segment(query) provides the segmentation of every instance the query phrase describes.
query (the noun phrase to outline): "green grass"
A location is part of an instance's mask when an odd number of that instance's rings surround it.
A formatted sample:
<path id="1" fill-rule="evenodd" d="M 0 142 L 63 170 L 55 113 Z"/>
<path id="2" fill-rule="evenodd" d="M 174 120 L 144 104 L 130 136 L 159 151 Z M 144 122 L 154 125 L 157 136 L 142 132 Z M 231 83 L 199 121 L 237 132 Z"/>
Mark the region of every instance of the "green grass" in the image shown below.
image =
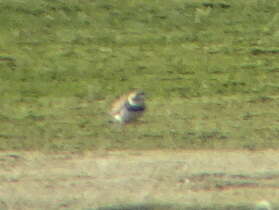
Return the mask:
<path id="1" fill-rule="evenodd" d="M 0 101 L 0 150 L 45 150 L 49 151 L 64 150 L 68 151 L 98 149 L 208 149 L 258 149 L 279 147 L 278 111 L 279 97 L 279 47 L 278 14 L 279 4 L 276 0 L 266 1 L 255 0 L 241 1 L 218 1 L 177 0 L 173 1 L 155 0 L 146 1 L 140 0 L 103 1 L 61 0 L 57 1 L 45 0 L 1 0 L 0 5 Z M 113 98 L 137 86 L 144 89 L 148 94 L 147 103 L 149 109 L 141 125 L 127 127 L 124 131 L 115 125 L 108 124 L 107 108 Z"/>

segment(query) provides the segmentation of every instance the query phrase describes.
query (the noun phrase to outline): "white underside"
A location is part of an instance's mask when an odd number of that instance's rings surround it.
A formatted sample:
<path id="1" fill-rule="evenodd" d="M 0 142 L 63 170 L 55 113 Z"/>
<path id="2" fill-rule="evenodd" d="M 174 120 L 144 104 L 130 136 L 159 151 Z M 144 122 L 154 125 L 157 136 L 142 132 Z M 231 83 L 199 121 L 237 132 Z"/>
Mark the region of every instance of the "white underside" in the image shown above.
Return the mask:
<path id="1" fill-rule="evenodd" d="M 124 109 L 119 113 L 114 115 L 114 118 L 117 122 L 124 123 L 130 122 L 135 120 L 143 114 L 143 112 L 131 112 L 125 109 Z"/>
<path id="2" fill-rule="evenodd" d="M 118 114 L 119 115 L 115 115 L 114 118 L 116 121 L 121 122 L 123 121 L 122 117 Z"/>

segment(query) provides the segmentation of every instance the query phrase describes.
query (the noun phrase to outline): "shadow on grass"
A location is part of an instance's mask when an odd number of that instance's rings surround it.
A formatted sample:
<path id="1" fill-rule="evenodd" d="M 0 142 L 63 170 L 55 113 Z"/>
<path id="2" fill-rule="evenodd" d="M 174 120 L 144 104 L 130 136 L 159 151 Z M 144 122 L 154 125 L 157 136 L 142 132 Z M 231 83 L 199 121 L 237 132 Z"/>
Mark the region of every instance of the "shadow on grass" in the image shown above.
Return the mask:
<path id="1" fill-rule="evenodd" d="M 115 206 L 103 207 L 95 209 L 85 209 L 88 210 L 178 210 L 176 209 L 183 210 L 249 210 L 254 209 L 253 207 L 246 205 L 217 205 L 207 206 L 207 207 L 195 205 L 195 206 L 184 205 L 166 204 L 137 204 L 139 205 L 134 204 L 132 205 L 125 205 Z"/>

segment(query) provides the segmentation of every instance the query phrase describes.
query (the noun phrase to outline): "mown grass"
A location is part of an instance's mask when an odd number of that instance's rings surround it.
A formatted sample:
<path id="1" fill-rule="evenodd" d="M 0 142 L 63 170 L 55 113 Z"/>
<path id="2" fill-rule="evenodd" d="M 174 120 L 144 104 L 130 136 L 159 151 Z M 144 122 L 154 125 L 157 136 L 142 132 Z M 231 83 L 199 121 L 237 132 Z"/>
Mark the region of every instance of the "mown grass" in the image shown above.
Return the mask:
<path id="1" fill-rule="evenodd" d="M 261 0 L 235 1 L 204 1 L 183 0 L 167 1 L 111 0 L 105 1 L 61 0 L 57 1 L 43 0 L 1 0 L 0 5 L 0 94 L 0 146 L 1 150 L 20 149 L 55 150 L 122 149 L 147 149 L 210 148 L 249 149 L 278 148 L 279 60 L 278 2 Z M 147 102 L 149 110 L 140 125 L 127 127 L 123 129 L 108 123 L 107 108 L 112 99 L 122 93 L 137 87 L 144 89 L 148 95 Z"/>

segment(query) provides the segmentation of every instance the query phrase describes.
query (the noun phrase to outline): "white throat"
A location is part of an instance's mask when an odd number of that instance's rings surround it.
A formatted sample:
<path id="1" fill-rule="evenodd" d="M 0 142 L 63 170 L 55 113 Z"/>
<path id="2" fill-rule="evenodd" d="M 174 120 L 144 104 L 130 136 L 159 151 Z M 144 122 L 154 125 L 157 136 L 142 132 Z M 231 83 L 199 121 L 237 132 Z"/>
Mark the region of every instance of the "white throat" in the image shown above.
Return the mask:
<path id="1" fill-rule="evenodd" d="M 134 103 L 134 101 L 130 98 L 128 98 L 128 101 L 131 106 L 137 106 L 141 104 Z"/>

